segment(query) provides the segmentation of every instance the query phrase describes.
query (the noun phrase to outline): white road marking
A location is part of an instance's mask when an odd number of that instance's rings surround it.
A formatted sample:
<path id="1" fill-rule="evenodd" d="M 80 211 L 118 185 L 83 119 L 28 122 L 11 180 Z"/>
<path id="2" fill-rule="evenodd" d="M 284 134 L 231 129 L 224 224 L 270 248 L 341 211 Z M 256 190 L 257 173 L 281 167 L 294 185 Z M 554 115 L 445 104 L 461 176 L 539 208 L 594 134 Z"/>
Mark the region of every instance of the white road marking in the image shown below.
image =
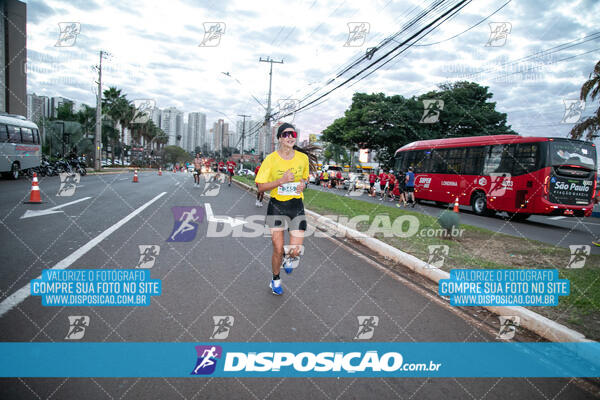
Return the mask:
<path id="1" fill-rule="evenodd" d="M 22 219 L 34 217 L 45 215 L 65 212 L 57 209 L 70 205 L 75 204 L 80 202 L 92 198 L 90 197 L 85 197 L 80 199 L 70 202 L 52 207 L 48 209 L 40 210 L 27 210 L 24 215 L 19 218 Z"/>
<path id="2" fill-rule="evenodd" d="M 151 200 L 146 203 L 115 224 L 105 230 L 87 243 L 52 267 L 51 269 L 63 270 L 67 268 L 107 237 L 140 213 L 168 192 L 162 192 Z M 22 302 L 31 295 L 30 288 L 30 283 L 21 288 L 0 303 L 0 317 Z M 41 275 L 35 278 L 36 279 L 41 279 Z"/>
<path id="3" fill-rule="evenodd" d="M 233 227 L 244 224 L 248 221 L 233 218 L 229 216 L 219 217 L 215 217 L 212 211 L 211 206 L 209 203 L 205 203 L 205 209 L 207 217 L 208 222 L 218 222 L 230 224 Z"/>
<path id="4" fill-rule="evenodd" d="M 554 217 L 549 217 L 550 220 L 558 220 L 568 218 L 564 216 L 556 216 Z"/>

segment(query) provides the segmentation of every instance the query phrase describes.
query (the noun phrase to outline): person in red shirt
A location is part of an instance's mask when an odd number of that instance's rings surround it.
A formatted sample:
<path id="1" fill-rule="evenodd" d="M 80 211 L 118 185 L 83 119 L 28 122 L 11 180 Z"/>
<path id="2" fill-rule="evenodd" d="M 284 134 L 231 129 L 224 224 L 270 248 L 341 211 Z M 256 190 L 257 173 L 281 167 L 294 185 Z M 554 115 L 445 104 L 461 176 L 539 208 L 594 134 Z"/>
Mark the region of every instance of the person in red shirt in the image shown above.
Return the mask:
<path id="1" fill-rule="evenodd" d="M 384 200 L 383 199 L 386 193 L 386 186 L 388 182 L 389 177 L 388 176 L 382 169 L 381 172 L 379 175 L 380 186 L 381 194 L 380 200 Z"/>
<path id="2" fill-rule="evenodd" d="M 337 185 L 338 191 L 341 188 L 342 184 L 342 180 L 343 180 L 341 171 L 337 171 L 336 177 L 337 181 Z"/>
<path id="3" fill-rule="evenodd" d="M 390 196 L 389 202 L 390 200 L 390 202 L 394 201 L 395 191 L 396 183 L 396 179 L 394 175 L 392 170 L 390 170 L 389 175 L 389 185 L 388 192 Z"/>
<path id="4" fill-rule="evenodd" d="M 369 175 L 370 190 L 370 194 L 368 194 L 372 197 L 376 196 L 375 195 L 374 185 L 375 185 L 377 178 L 377 176 L 372 170 Z"/>
<path id="5" fill-rule="evenodd" d="M 262 207 L 263 205 L 264 192 L 261 192 L 257 190 L 257 194 L 256 205 L 258 207 Z M 254 172 L 256 177 L 258 174 L 259 170 L 261 166 L 260 162 L 255 169 Z M 255 184 L 257 187 L 258 189 L 258 185 L 256 182 Z"/>
<path id="6" fill-rule="evenodd" d="M 228 160 L 226 164 L 227 172 L 229 177 L 228 186 L 231 186 L 232 176 L 234 175 L 234 171 L 237 164 L 233 161 L 231 160 L 232 159 Z"/>

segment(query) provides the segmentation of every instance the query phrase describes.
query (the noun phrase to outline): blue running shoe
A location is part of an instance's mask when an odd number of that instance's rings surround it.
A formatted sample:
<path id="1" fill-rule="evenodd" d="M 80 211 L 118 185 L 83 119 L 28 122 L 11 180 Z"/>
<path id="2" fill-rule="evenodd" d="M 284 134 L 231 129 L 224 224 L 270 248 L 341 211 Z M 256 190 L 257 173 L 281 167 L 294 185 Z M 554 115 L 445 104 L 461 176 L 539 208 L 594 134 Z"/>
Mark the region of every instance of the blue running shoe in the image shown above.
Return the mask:
<path id="1" fill-rule="evenodd" d="M 283 294 L 283 290 L 282 288 L 279 280 L 278 279 L 279 283 L 276 287 L 274 279 L 272 280 L 269 285 L 272 290 L 272 293 L 275 295 L 281 295 Z"/>

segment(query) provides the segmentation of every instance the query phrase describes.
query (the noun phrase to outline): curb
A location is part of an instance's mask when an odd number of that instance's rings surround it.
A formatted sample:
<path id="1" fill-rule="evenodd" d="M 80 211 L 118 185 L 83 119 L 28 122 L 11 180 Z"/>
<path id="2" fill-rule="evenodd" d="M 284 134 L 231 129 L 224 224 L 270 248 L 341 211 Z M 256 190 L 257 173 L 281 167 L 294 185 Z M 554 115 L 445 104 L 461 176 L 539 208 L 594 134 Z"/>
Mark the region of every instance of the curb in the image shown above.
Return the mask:
<path id="1" fill-rule="evenodd" d="M 328 230 L 332 230 L 345 237 L 355 240 L 384 257 L 394 261 L 404 266 L 436 283 L 443 279 L 449 279 L 449 273 L 440 269 L 436 268 L 417 258 L 363 233 L 347 227 L 326 217 L 309 210 L 305 209 L 307 216 L 315 221 L 315 226 L 325 226 Z M 529 330 L 550 341 L 557 342 L 595 342 L 587 338 L 583 334 L 547 318 L 524 307 L 518 306 L 482 306 L 497 315 L 511 315 L 520 317 L 520 326 Z M 250 191 L 256 191 L 253 187 L 241 182 L 235 181 L 239 185 L 243 186 Z"/>

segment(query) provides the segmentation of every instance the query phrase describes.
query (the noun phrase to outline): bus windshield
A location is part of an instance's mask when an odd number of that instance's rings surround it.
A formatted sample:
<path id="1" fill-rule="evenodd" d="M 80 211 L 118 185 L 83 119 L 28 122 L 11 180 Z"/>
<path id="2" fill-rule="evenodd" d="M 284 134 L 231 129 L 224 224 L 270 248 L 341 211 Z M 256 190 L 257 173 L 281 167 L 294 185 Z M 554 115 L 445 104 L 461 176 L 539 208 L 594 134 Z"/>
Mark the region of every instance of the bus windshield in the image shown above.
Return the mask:
<path id="1" fill-rule="evenodd" d="M 595 147 L 590 144 L 579 141 L 558 140 L 550 142 L 550 150 L 552 166 L 569 165 L 573 165 L 592 170 L 595 170 L 595 166 L 596 154 Z"/>

